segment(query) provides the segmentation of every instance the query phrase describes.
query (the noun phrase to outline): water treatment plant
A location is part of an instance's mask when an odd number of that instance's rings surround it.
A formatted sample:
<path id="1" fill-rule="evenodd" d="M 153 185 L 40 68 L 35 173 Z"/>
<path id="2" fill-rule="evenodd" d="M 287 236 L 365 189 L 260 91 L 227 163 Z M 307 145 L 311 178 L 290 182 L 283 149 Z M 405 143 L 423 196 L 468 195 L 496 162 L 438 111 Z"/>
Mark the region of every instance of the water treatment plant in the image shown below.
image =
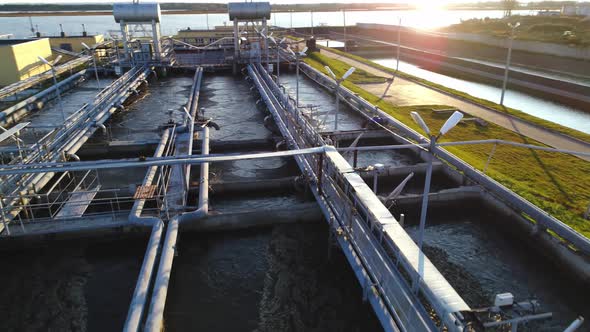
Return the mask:
<path id="1" fill-rule="evenodd" d="M 227 6 L 227 24 L 205 29 L 184 27 L 171 36 L 163 34 L 160 4 L 139 2 L 114 4 L 111 16 L 119 29 L 106 36 L 85 31 L 71 36 L 61 28 L 59 35 L 47 36 L 32 28 L 30 38 L 0 38 L 0 255 L 4 272 L 0 278 L 1 331 L 583 331 L 589 329 L 583 318 L 590 316 L 590 141 L 582 125 L 578 131 L 503 106 L 505 89 L 585 109 L 588 86 L 579 80 L 540 75 L 535 69 L 517 71 L 502 91 L 502 106 L 457 93 L 458 86 L 443 86 L 373 62 L 360 56 L 396 52 L 404 61 L 418 61 L 426 70 L 483 77 L 478 82 L 501 83 L 503 72 L 492 65 L 459 58 L 436 49 L 418 50 L 419 34 L 388 26 L 286 28 L 273 24 L 273 6 L 269 2 L 230 2 Z M 567 58 L 552 62 L 554 73 L 578 60 Z M 563 113 L 580 123 L 586 120 L 586 112 Z M 409 45 L 401 46 L 401 32 Z"/>

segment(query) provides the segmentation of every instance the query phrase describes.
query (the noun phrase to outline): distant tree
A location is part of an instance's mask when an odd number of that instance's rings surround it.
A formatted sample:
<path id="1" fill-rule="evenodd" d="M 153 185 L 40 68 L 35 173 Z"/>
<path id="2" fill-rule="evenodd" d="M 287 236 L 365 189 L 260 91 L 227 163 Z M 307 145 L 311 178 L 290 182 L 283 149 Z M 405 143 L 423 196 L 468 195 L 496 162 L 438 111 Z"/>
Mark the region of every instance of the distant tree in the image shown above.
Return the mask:
<path id="1" fill-rule="evenodd" d="M 502 4 L 504 9 L 504 16 L 507 17 L 511 16 L 512 10 L 516 9 L 518 6 L 518 1 L 516 0 L 502 0 Z"/>

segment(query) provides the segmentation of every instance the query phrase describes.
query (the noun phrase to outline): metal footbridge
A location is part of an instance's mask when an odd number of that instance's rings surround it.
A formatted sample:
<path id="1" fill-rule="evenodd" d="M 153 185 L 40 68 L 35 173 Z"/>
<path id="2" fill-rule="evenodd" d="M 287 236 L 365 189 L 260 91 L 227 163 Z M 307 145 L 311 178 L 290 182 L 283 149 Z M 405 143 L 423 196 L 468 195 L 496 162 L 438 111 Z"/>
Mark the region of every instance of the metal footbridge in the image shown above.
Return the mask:
<path id="1" fill-rule="evenodd" d="M 25 140 L 27 136 L 36 136 L 41 132 L 44 136 L 30 144 L 19 138 L 23 145 L 18 147 L 18 155 L 10 161 L 8 165 L 31 165 L 70 160 L 79 160 L 76 153 L 91 136 L 100 128 L 105 128 L 104 124 L 114 112 L 123 108 L 123 102 L 130 96 L 137 93 L 137 89 L 146 79 L 152 70 L 148 67 L 134 67 L 100 92 L 92 102 L 85 105 L 77 111 L 66 118 L 61 126 L 44 128 L 42 124 L 38 126 L 23 127 L 20 134 Z M 50 183 L 56 173 L 51 172 L 39 174 L 17 174 L 5 176 L 0 176 L 0 193 L 3 197 L 0 201 L 3 222 L 0 226 L 0 233 L 12 223 L 15 218 L 20 218 L 20 214 L 24 207 L 43 192 L 43 188 Z M 35 215 L 32 207 L 28 206 L 24 213 L 31 216 Z M 62 173 L 57 182 L 65 178 Z M 31 135 L 34 130 L 35 135 Z"/>
<path id="2" fill-rule="evenodd" d="M 302 172 L 307 178 L 316 199 L 334 235 L 352 267 L 363 290 L 385 329 L 392 331 L 434 331 L 439 329 L 431 318 L 424 304 L 419 297 L 423 296 L 449 331 L 462 331 L 465 327 L 462 312 L 470 311 L 469 307 L 416 245 L 398 222 L 346 160 L 332 147 L 328 147 L 325 154 L 297 156 L 296 160 Z M 294 150 L 327 145 L 321 135 L 308 118 L 281 89 L 260 64 L 250 64 L 248 72 L 286 141 L 288 147 Z M 411 284 L 416 275 L 420 276 L 419 295 L 412 291 Z"/>

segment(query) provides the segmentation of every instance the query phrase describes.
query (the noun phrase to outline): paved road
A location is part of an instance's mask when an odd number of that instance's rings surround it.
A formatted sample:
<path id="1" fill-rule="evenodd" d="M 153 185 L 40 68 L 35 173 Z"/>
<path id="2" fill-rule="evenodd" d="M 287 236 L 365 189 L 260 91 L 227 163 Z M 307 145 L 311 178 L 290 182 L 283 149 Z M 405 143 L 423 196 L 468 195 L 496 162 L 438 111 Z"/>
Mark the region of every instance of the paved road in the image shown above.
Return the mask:
<path id="1" fill-rule="evenodd" d="M 552 147 L 556 148 L 590 153 L 590 142 L 582 142 L 564 136 L 509 115 L 500 113 L 457 98 L 420 84 L 404 79 L 396 78 L 394 83 L 385 99 L 397 105 L 447 105 L 455 107 L 461 111 L 488 121 Z M 341 56 L 322 48 L 321 53 L 327 56 L 344 62 L 377 76 L 387 77 L 392 75 L 384 71 L 349 58 Z M 382 84 L 358 84 L 364 89 L 380 97 L 385 89 L 387 83 Z M 590 162 L 590 157 L 579 157 L 586 160 Z"/>

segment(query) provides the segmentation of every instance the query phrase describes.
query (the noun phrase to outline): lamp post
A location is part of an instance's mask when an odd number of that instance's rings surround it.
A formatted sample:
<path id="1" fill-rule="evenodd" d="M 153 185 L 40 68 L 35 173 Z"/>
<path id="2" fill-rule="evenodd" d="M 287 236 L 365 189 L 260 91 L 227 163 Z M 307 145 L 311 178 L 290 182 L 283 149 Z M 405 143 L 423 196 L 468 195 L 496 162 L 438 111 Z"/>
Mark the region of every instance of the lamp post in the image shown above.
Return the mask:
<path id="1" fill-rule="evenodd" d="M 396 70 L 396 74 L 398 73 L 399 69 L 400 56 L 401 40 L 401 24 L 402 20 L 400 16 L 399 21 L 397 35 L 397 53 Z"/>
<path id="2" fill-rule="evenodd" d="M 339 114 L 340 94 L 340 89 L 341 83 L 347 79 L 356 69 L 355 67 L 351 67 L 339 80 L 337 77 L 334 73 L 330 68 L 329 66 L 325 66 L 325 68 L 329 75 L 333 78 L 336 83 L 336 109 L 335 118 L 334 131 L 338 131 L 338 118 Z"/>
<path id="3" fill-rule="evenodd" d="M 518 21 L 517 23 L 513 25 L 514 24 L 509 23 L 508 25 L 511 29 L 511 33 L 509 39 L 509 44 L 507 56 L 504 76 L 502 90 L 501 94 L 500 105 L 504 105 L 505 90 L 506 90 L 509 72 L 509 66 L 510 66 L 512 50 L 513 42 L 515 34 L 515 30 L 521 25 Z"/>
<path id="4" fill-rule="evenodd" d="M 266 28 L 264 28 L 260 31 L 256 30 L 262 38 L 264 38 L 265 49 L 265 53 L 266 63 L 265 67 L 268 73 L 270 70 L 270 62 L 268 48 L 268 39 L 272 36 L 274 32 L 269 33 L 271 34 L 266 35 Z"/>
<path id="5" fill-rule="evenodd" d="M 344 51 L 347 52 L 347 37 L 346 20 L 346 10 L 344 9 L 342 10 L 343 18 L 343 24 L 344 42 Z"/>
<path id="6" fill-rule="evenodd" d="M 413 287 L 414 292 L 417 293 L 419 288 L 419 281 L 423 276 L 424 256 L 422 251 L 425 225 L 428 205 L 428 199 L 430 188 L 432 173 L 432 166 L 434 155 L 436 151 L 436 144 L 438 139 L 445 134 L 459 123 L 463 117 L 462 112 L 455 111 L 449 118 L 441 128 L 439 134 L 435 136 L 431 132 L 429 128 L 421 117 L 418 112 L 411 112 L 411 117 L 422 129 L 430 139 L 430 143 L 428 147 L 429 154 L 424 187 L 424 191 L 422 200 L 418 238 L 419 258 L 419 273 L 414 280 Z"/>
<path id="7" fill-rule="evenodd" d="M 83 42 L 80 44 L 89 52 L 92 57 L 93 65 L 96 79 L 97 85 L 97 89 L 100 90 L 101 90 L 100 84 L 95 57 L 95 48 L 92 48 Z"/>
<path id="8" fill-rule="evenodd" d="M 281 40 L 277 42 L 275 38 L 271 36 L 268 38 L 276 45 L 277 55 L 277 59 L 276 63 L 277 67 L 277 85 L 281 86 L 280 85 L 280 46 L 286 39 L 286 37 L 282 38 Z"/>
<path id="9" fill-rule="evenodd" d="M 296 52 L 292 51 L 289 47 L 288 50 L 289 52 L 296 57 L 296 107 L 299 107 L 299 81 L 300 65 L 299 67 L 300 62 L 300 58 L 306 56 L 306 53 L 308 49 L 306 46 L 302 51 L 298 52 Z"/>
<path id="10" fill-rule="evenodd" d="M 63 125 L 65 125 L 65 121 L 66 119 L 64 111 L 63 104 L 61 97 L 61 93 L 59 88 L 55 70 L 54 65 L 58 63 L 61 58 L 60 54 L 55 60 L 51 62 L 51 63 L 44 58 L 40 56 L 37 58 L 45 64 L 49 66 L 52 73 L 52 75 L 58 99 L 58 102 L 60 109 L 63 121 Z"/>
<path id="11" fill-rule="evenodd" d="M 313 11 L 310 11 L 311 17 L 311 36 L 315 35 L 314 34 L 314 26 L 313 15 Z"/>

